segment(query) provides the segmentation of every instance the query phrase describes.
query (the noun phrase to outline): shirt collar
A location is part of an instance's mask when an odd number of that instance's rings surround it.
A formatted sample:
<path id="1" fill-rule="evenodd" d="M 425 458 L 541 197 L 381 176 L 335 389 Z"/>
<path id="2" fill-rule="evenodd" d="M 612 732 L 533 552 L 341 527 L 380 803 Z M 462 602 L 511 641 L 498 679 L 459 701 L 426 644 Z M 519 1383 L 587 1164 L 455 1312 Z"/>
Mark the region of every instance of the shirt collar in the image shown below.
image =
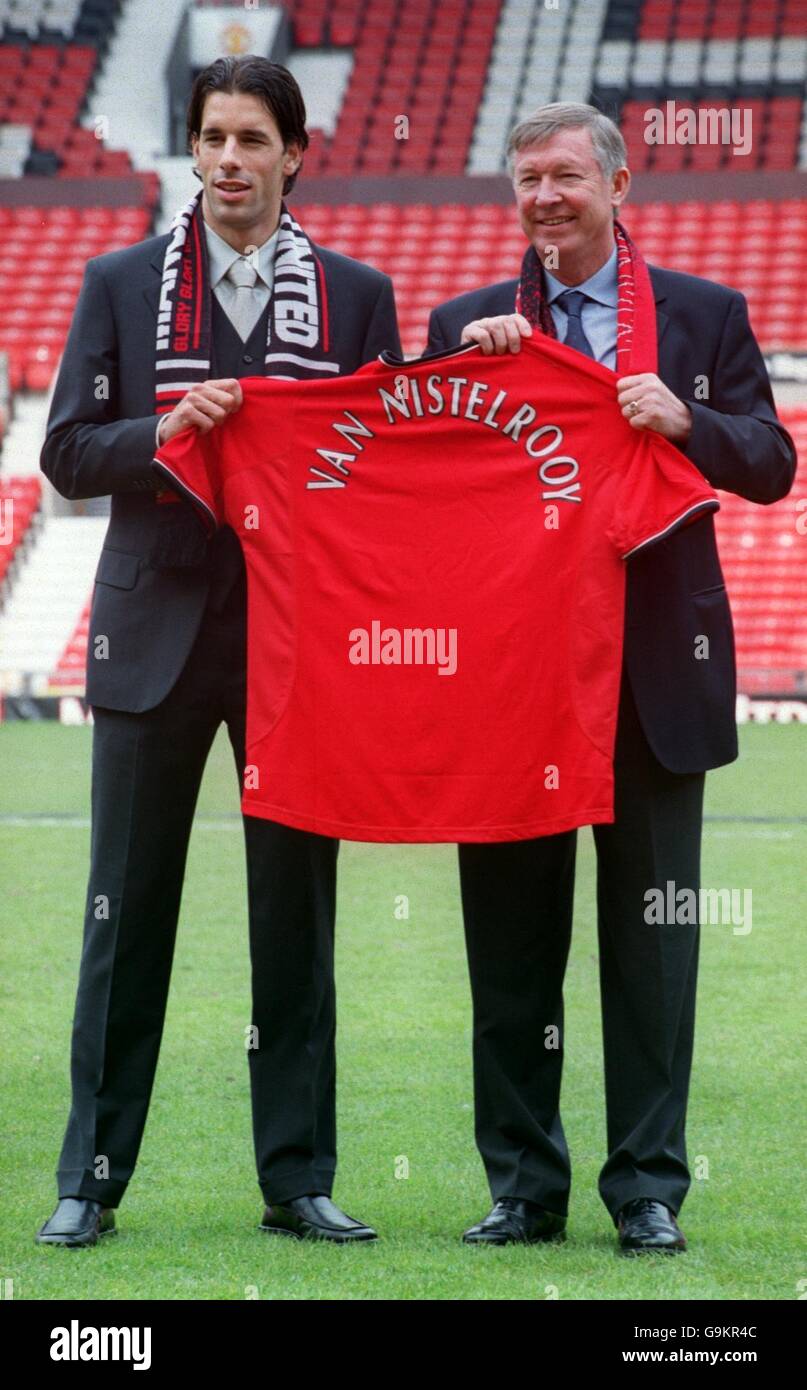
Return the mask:
<path id="1" fill-rule="evenodd" d="M 226 274 L 232 264 L 239 258 L 240 254 L 228 243 L 203 219 L 207 243 L 210 275 L 211 289 L 215 287 Z M 279 227 L 258 249 L 257 256 L 254 263 L 259 277 L 270 289 L 273 282 L 273 264 Z"/>
<path id="2" fill-rule="evenodd" d="M 590 277 L 578 285 L 572 286 L 565 285 L 544 268 L 547 285 L 547 301 L 551 303 L 560 295 L 570 289 L 583 291 L 590 298 L 608 306 L 616 307 L 618 303 L 617 262 L 617 249 L 615 245 L 612 253 L 606 262 Z"/>

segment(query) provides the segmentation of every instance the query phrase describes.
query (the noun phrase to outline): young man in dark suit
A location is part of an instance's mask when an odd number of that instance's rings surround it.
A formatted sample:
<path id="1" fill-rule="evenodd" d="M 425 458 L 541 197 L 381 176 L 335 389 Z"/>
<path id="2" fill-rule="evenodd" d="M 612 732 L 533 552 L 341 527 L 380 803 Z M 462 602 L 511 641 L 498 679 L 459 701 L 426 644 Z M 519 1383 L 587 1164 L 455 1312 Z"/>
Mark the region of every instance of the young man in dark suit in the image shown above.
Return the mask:
<path id="1" fill-rule="evenodd" d="M 619 1233 L 620 1251 L 683 1250 L 687 1243 L 675 1219 L 690 1185 L 685 1143 L 685 1122 L 693 1042 L 700 923 L 650 923 L 645 918 L 646 892 L 673 881 L 678 888 L 699 889 L 704 773 L 736 759 L 734 630 L 709 515 L 628 560 L 623 669 L 615 753 L 615 823 L 596 827 L 598 921 L 606 1096 L 608 1158 L 600 1173 L 599 1191 Z M 564 1238 L 572 1170 L 559 1111 L 562 1051 L 544 1043 L 554 1024 L 562 1040 L 562 987 L 571 934 L 576 831 L 523 842 L 459 846 L 460 876 L 473 1002 L 476 1135 L 495 1206 L 464 1238 L 469 1244 Z M 539 109 L 511 133 L 508 150 L 518 213 L 528 243 L 521 277 L 461 295 L 432 311 L 428 351 L 475 340 L 485 353 L 519 350 L 521 337 L 542 329 L 615 370 L 624 260 L 617 267 L 616 216 L 630 183 L 625 145 L 615 124 L 591 106 L 559 102 Z M 635 428 L 656 430 L 679 447 L 712 485 L 766 505 L 787 495 L 797 461 L 792 439 L 777 419 L 767 375 L 741 293 L 712 282 L 650 265 L 659 369 L 618 378 L 615 404 Z M 536 290 L 541 315 L 528 321 L 522 308 Z"/>
<path id="2" fill-rule="evenodd" d="M 89 261 L 54 393 L 40 465 L 59 492 L 72 499 L 111 495 L 111 518 L 97 572 L 89 635 L 87 697 L 94 714 L 91 861 L 72 1047 L 72 1105 L 58 1167 L 59 1206 L 37 1235 L 41 1243 L 88 1245 L 110 1230 L 135 1164 L 147 1113 L 163 1027 L 187 847 L 204 764 L 219 724 L 226 722 L 240 782 L 245 763 L 245 571 L 239 543 L 228 527 L 207 544 L 187 502 L 162 493 L 152 462 L 156 444 L 191 426 L 207 433 L 241 405 L 240 377 L 266 374 L 310 378 L 351 373 L 386 348 L 401 352 L 391 280 L 375 269 L 312 243 L 284 206 L 308 144 L 302 95 L 288 70 L 253 55 L 217 60 L 196 78 L 188 110 L 188 134 L 202 188 L 166 234 Z M 333 945 L 337 841 L 245 816 L 255 1047 L 248 1052 L 258 1179 L 267 1205 L 261 1229 L 338 1241 L 375 1238 L 373 1228 L 348 1216 L 329 1199 L 336 1164 Z"/>

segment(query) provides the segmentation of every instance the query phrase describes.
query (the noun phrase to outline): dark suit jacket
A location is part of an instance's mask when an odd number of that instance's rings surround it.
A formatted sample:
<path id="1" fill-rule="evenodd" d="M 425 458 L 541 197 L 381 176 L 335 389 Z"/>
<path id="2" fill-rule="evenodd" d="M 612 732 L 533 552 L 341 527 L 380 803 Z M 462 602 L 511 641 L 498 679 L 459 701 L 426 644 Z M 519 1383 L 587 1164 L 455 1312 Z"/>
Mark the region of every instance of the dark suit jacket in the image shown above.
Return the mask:
<path id="1" fill-rule="evenodd" d="M 624 660 L 644 731 L 657 759 L 672 772 L 699 772 L 731 762 L 737 755 L 735 712 L 736 675 L 732 619 L 718 555 L 711 514 L 639 553 L 628 562 Z M 682 450 L 713 486 L 766 505 L 786 496 L 795 477 L 796 453 L 792 439 L 777 418 L 765 365 L 749 323 L 744 295 L 709 280 L 648 265 L 655 296 L 660 380 L 692 409 L 692 435 Z M 459 345 L 462 328 L 474 319 L 514 312 L 517 278 L 460 295 L 436 308 L 430 316 L 428 351 Z M 709 659 L 695 659 L 697 636 L 709 637 Z M 709 402 L 693 399 L 699 376 L 709 383 Z"/>
<path id="2" fill-rule="evenodd" d="M 63 497 L 74 499 L 111 495 L 111 516 L 97 572 L 91 615 L 86 694 L 90 703 L 135 713 L 152 708 L 168 694 L 182 670 L 198 630 L 210 586 L 209 567 L 161 568 L 151 562 L 167 529 L 176 526 L 178 506 L 189 511 L 188 503 L 156 504 L 156 491 L 163 485 L 152 468 L 158 415 L 154 413 L 156 321 L 164 255 L 169 233 L 89 260 L 58 374 L 40 461 L 42 469 Z M 351 373 L 386 349 L 401 352 L 391 278 L 360 262 L 316 245 L 326 276 L 331 344 L 328 359 L 339 362 L 343 374 Z M 94 660 L 95 637 L 106 634 L 114 660 Z M 263 363 L 256 360 L 255 374 L 263 375 Z"/>

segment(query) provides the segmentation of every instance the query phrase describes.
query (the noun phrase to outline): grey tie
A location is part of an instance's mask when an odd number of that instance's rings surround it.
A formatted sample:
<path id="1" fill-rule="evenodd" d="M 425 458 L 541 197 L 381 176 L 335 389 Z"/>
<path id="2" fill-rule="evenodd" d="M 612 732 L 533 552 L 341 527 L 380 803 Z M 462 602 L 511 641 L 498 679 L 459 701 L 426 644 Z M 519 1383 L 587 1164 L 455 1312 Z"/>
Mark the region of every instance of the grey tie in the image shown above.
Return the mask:
<path id="1" fill-rule="evenodd" d="M 260 305 L 254 289 L 257 278 L 257 272 L 253 264 L 242 255 L 229 266 L 225 279 L 231 283 L 225 308 L 234 327 L 243 341 L 247 340 L 260 312 Z"/>

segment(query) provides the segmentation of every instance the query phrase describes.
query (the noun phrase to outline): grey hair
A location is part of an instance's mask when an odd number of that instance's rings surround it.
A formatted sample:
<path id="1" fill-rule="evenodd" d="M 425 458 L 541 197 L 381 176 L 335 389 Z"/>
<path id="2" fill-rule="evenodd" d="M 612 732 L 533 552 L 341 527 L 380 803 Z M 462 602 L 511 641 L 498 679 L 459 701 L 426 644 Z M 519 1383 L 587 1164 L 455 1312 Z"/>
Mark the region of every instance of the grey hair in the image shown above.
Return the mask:
<path id="1" fill-rule="evenodd" d="M 595 107 L 585 103 L 555 102 L 539 107 L 514 127 L 509 136 L 506 150 L 508 170 L 512 176 L 515 153 L 523 148 L 546 141 L 558 131 L 576 127 L 584 127 L 590 129 L 593 151 L 605 178 L 609 180 L 616 171 L 628 163 L 627 149 L 623 137 L 614 121 Z"/>

